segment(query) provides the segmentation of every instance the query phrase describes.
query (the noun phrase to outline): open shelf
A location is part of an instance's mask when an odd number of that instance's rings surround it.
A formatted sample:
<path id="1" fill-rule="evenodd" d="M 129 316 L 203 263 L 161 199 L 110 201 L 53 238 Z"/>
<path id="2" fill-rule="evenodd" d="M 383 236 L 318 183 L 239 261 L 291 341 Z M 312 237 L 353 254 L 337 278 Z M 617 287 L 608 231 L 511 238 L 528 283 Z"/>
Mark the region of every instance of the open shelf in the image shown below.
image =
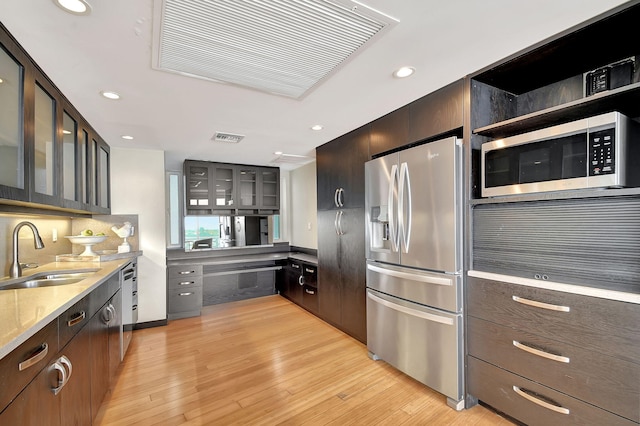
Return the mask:
<path id="1" fill-rule="evenodd" d="M 474 134 L 495 138 L 500 138 L 576 120 L 595 115 L 612 111 L 618 111 L 630 117 L 637 117 L 640 113 L 640 83 L 632 84 L 567 103 L 482 127 L 473 130 Z"/>

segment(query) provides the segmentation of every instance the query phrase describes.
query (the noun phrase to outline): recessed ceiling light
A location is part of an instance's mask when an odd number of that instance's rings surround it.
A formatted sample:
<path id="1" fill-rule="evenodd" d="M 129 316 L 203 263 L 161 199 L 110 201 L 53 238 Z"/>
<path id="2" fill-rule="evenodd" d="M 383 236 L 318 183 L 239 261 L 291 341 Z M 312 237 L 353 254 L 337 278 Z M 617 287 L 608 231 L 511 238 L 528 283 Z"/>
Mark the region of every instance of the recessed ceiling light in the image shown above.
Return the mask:
<path id="1" fill-rule="evenodd" d="M 0 83 L 1 85 L 4 81 L 1 77 L 0 79 Z"/>
<path id="2" fill-rule="evenodd" d="M 116 100 L 120 99 L 121 96 L 118 93 L 110 91 L 101 91 L 100 94 L 104 97 L 112 100 Z"/>
<path id="3" fill-rule="evenodd" d="M 66 12 L 78 15 L 86 15 L 90 14 L 91 10 L 91 6 L 84 0 L 52 0 L 55 4 Z"/>
<path id="4" fill-rule="evenodd" d="M 415 71 L 415 68 L 406 66 L 400 68 L 393 73 L 393 76 L 397 78 L 403 78 L 411 76 Z"/>
<path id="5" fill-rule="evenodd" d="M 120 137 L 123 139 L 128 140 L 132 140 L 135 138 L 132 136 L 128 135 L 124 135 Z"/>
<path id="6" fill-rule="evenodd" d="M 312 130 L 317 131 L 322 130 L 323 128 L 323 126 L 319 124 L 316 124 L 311 127 Z"/>

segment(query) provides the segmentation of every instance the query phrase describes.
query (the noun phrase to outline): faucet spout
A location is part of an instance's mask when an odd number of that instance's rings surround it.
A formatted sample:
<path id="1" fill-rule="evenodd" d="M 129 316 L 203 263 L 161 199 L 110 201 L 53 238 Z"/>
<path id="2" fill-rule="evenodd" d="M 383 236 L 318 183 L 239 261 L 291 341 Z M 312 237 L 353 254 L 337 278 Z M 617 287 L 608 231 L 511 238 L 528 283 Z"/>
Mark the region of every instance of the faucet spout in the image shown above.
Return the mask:
<path id="1" fill-rule="evenodd" d="M 18 255 L 18 234 L 20 229 L 24 226 L 30 227 L 34 235 L 34 243 L 35 249 L 40 249 L 44 248 L 44 244 L 35 225 L 32 222 L 24 221 L 17 224 L 13 231 L 12 242 L 13 248 L 12 259 L 12 263 L 10 269 L 10 277 L 15 278 L 20 277 L 22 273 L 22 269 L 19 262 Z"/>

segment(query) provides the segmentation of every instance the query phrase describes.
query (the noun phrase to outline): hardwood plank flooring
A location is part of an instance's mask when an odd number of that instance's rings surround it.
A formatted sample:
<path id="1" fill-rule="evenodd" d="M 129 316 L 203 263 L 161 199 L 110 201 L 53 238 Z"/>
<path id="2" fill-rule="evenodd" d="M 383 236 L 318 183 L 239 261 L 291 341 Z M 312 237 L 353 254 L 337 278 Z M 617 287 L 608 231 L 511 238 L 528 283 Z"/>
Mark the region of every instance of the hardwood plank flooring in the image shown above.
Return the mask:
<path id="1" fill-rule="evenodd" d="M 269 296 L 243 301 L 204 307 L 200 317 L 172 321 L 165 327 L 136 330 L 127 354 L 115 378 L 112 391 L 105 397 L 96 421 L 97 425 L 359 425 L 512 425 L 508 421 L 480 405 L 458 413 L 447 406 L 444 396 L 424 386 L 381 361 L 369 360 L 365 346 L 280 296 Z"/>

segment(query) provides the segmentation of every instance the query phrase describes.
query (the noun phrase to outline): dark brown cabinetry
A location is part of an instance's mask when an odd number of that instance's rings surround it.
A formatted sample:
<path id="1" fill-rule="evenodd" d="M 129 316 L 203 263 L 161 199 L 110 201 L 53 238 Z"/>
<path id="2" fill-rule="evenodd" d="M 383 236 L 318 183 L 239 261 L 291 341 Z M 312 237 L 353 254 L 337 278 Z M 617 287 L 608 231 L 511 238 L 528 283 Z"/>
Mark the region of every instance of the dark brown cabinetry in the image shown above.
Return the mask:
<path id="1" fill-rule="evenodd" d="M 280 291 L 282 295 L 311 312 L 317 315 L 319 314 L 319 306 L 317 278 L 317 266 L 310 263 L 297 260 L 290 259 L 283 269 L 283 273 L 279 276 L 284 279 L 280 286 Z"/>
<path id="2" fill-rule="evenodd" d="M 168 284 L 167 289 L 168 319 L 176 319 L 194 316 L 199 316 L 201 312 L 203 297 L 203 279 L 202 275 L 203 271 L 202 265 L 195 264 L 191 265 L 169 266 L 167 273 Z"/>
<path id="3" fill-rule="evenodd" d="M 0 166 L 0 196 L 4 203 L 27 202 L 30 207 L 53 207 L 57 209 L 106 214 L 110 213 L 110 148 L 88 124 L 0 23 L 0 59 L 3 69 L 7 69 L 11 83 L 0 96 L 4 116 L 0 131 Z"/>
<path id="4" fill-rule="evenodd" d="M 366 125 L 317 148 L 316 152 L 317 170 L 318 242 L 318 299 L 320 316 L 324 319 L 362 342 L 366 341 L 365 257 L 364 234 L 364 164 L 369 158 L 369 126 Z"/>
<path id="5" fill-rule="evenodd" d="M 271 167 L 262 167 L 200 161 L 186 160 L 184 164 L 186 209 L 188 214 L 219 214 L 223 215 L 264 214 L 278 214 L 280 205 L 279 194 L 280 188 L 279 169 Z"/>

